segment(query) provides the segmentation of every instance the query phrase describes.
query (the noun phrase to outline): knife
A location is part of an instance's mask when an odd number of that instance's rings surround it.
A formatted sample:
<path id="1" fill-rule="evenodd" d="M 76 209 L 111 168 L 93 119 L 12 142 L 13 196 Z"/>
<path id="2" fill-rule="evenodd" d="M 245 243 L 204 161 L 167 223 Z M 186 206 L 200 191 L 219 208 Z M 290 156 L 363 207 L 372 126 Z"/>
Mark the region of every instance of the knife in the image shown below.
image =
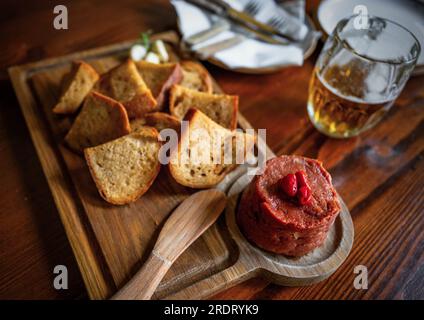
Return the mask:
<path id="1" fill-rule="evenodd" d="M 222 20 L 220 22 L 214 23 L 211 28 L 194 34 L 184 40 L 190 47 L 192 47 L 210 39 L 218 34 L 230 29 L 229 23 Z M 247 37 L 254 38 L 268 43 L 280 45 L 286 45 L 290 43 L 287 41 L 282 41 L 275 39 L 271 36 L 266 35 L 242 25 L 233 26 L 237 32 Z M 219 42 L 224 46 L 218 46 L 212 54 L 232 46 L 238 44 L 242 38 L 235 36 L 232 42 L 225 40 Z M 202 59 L 205 57 L 199 57 Z"/>
<path id="2" fill-rule="evenodd" d="M 217 5 L 222 7 L 230 18 L 241 23 L 244 23 L 256 27 L 260 31 L 268 33 L 282 37 L 293 42 L 297 42 L 298 41 L 288 35 L 283 33 L 278 29 L 274 27 L 256 20 L 254 17 L 245 12 L 236 10 L 229 5 L 229 4 L 222 0 L 209 0 Z"/>
<path id="3" fill-rule="evenodd" d="M 258 21 L 246 13 L 236 10 L 221 0 L 185 0 L 188 2 L 196 6 L 207 10 L 219 16 L 228 18 L 235 22 L 249 32 L 254 34 L 255 37 L 269 43 L 286 45 L 288 40 L 293 42 L 297 42 L 296 40 L 289 36 L 283 34 L 275 28 Z"/>
<path id="4" fill-rule="evenodd" d="M 185 40 L 189 45 L 193 46 L 203 42 L 221 33 L 230 29 L 230 25 L 227 20 L 220 19 L 220 20 L 212 24 L 212 25 L 209 29 L 201 31 L 192 35 L 186 39 Z"/>

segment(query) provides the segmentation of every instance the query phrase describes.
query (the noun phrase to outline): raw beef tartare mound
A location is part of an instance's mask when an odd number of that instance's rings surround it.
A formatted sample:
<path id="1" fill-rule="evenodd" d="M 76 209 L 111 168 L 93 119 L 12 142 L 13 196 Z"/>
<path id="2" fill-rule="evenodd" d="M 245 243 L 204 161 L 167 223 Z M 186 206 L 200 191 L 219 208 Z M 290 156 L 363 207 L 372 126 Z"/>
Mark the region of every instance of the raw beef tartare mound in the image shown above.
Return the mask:
<path id="1" fill-rule="evenodd" d="M 323 244 L 329 230 L 340 211 L 340 204 L 335 190 L 332 185 L 330 174 L 324 169 L 320 161 L 297 156 L 281 156 L 269 160 L 263 173 L 255 177 L 243 194 L 237 212 L 237 222 L 245 237 L 262 249 L 279 254 L 296 257 L 304 255 Z"/>

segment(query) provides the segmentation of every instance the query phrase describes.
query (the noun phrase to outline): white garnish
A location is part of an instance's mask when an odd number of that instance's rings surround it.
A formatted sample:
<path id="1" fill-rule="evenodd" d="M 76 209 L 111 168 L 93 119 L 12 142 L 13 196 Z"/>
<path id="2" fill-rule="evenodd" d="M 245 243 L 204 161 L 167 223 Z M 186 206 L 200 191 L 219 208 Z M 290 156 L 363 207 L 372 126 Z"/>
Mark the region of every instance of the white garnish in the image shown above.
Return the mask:
<path id="1" fill-rule="evenodd" d="M 131 46 L 130 55 L 133 61 L 139 61 L 143 59 L 146 55 L 147 51 L 145 47 L 141 45 L 138 44 Z"/>
<path id="2" fill-rule="evenodd" d="M 165 62 L 169 61 L 169 56 L 164 43 L 162 40 L 157 40 L 153 43 L 152 47 L 152 51 L 156 53 L 159 57 L 161 62 Z"/>
<path id="3" fill-rule="evenodd" d="M 160 59 L 158 55 L 152 52 L 149 52 L 146 56 L 144 60 L 148 62 L 156 64 L 160 64 Z"/>

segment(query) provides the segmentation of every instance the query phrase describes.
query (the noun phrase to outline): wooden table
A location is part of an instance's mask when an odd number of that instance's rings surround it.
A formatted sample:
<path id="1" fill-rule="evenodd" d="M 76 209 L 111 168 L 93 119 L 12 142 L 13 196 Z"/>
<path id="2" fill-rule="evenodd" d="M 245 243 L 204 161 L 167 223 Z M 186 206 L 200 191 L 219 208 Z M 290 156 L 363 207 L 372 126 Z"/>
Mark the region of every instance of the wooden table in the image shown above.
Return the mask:
<path id="1" fill-rule="evenodd" d="M 253 279 L 215 296 L 221 299 L 424 299 L 424 178 L 424 77 L 412 78 L 386 119 L 374 129 L 356 138 L 345 140 L 330 139 L 318 133 L 307 120 L 306 105 L 308 81 L 316 58 L 316 54 L 301 67 L 288 68 L 271 75 L 252 76 L 237 74 L 206 65 L 226 93 L 240 95 L 242 112 L 256 128 L 267 128 L 267 143 L 278 154 L 299 154 L 320 159 L 331 172 L 336 187 L 351 211 L 355 226 L 355 243 L 349 258 L 337 272 L 326 281 L 310 287 L 290 288 L 273 285 L 262 279 Z M 54 4 L 48 1 L 40 2 L 14 1 L 1 1 L 0 40 L 0 162 L 1 174 L 0 197 L 0 299 L 68 299 L 88 297 L 71 250 L 6 72 L 9 66 L 135 38 L 139 32 L 150 28 L 159 31 L 175 28 L 176 21 L 174 12 L 167 0 L 77 1 L 61 1 L 69 8 L 69 31 L 56 31 L 52 25 Z M 66 265 L 69 273 L 69 290 L 56 291 L 53 287 L 53 267 L 59 264 Z M 369 290 L 356 290 L 353 285 L 355 276 L 353 269 L 357 264 L 368 267 Z M 310 6 L 317 6 L 315 1 Z"/>

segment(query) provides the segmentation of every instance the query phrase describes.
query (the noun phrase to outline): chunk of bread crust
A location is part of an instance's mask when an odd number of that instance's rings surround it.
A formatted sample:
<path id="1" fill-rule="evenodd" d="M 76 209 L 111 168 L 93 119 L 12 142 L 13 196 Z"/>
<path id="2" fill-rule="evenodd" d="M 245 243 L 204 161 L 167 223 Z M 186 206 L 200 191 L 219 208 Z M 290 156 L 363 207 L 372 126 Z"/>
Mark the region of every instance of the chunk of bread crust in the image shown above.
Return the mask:
<path id="1" fill-rule="evenodd" d="M 206 114 L 207 116 L 220 125 L 231 130 L 235 129 L 237 125 L 237 116 L 239 99 L 238 96 L 225 95 L 221 94 L 212 94 L 200 92 L 177 85 L 174 85 L 170 92 L 170 113 L 178 119 L 182 119 L 190 108 L 195 108 Z"/>
<path id="2" fill-rule="evenodd" d="M 95 147 L 85 149 L 84 153 L 90 172 L 100 194 L 107 202 L 117 205 L 124 205 L 135 201 L 149 189 L 159 172 L 160 168 L 160 164 L 158 156 L 161 145 L 158 139 L 158 133 L 156 129 L 149 127 L 143 129 L 117 139 Z"/>
<path id="3" fill-rule="evenodd" d="M 58 102 L 53 109 L 53 112 L 57 114 L 71 114 L 77 111 L 85 98 L 99 78 L 98 73 L 88 64 L 82 61 L 74 61 L 70 73 L 65 76 L 65 81 L 63 82 L 62 93 Z"/>
<path id="4" fill-rule="evenodd" d="M 93 91 L 88 95 L 80 112 L 76 118 L 71 128 L 65 138 L 68 145 L 72 149 L 77 152 L 82 153 L 83 149 L 88 147 L 92 147 L 120 137 L 130 132 L 130 126 L 126 110 L 122 104 L 108 97 Z"/>
<path id="5" fill-rule="evenodd" d="M 190 109 L 187 113 L 184 120 L 190 121 L 188 127 L 183 127 L 178 146 L 172 150 L 170 159 L 169 168 L 171 174 L 176 181 L 181 184 L 193 188 L 209 188 L 214 186 L 223 179 L 225 175 L 246 159 L 253 150 L 255 140 L 255 136 L 237 131 L 232 131 L 222 127 L 213 121 L 197 109 Z"/>
<path id="6" fill-rule="evenodd" d="M 183 78 L 181 82 L 181 86 L 198 91 L 209 93 L 213 92 L 212 80 L 207 70 L 199 63 L 192 61 L 187 60 L 180 62 L 183 74 Z"/>
<path id="7" fill-rule="evenodd" d="M 149 89 L 137 70 L 137 68 L 132 60 L 128 59 L 102 76 L 95 88 L 97 90 L 103 94 L 109 96 L 123 104 L 126 109 L 130 119 L 142 117 L 145 113 L 156 111 L 157 109 L 157 104 L 150 89 Z"/>
<path id="8" fill-rule="evenodd" d="M 181 82 L 183 76 L 181 66 L 177 63 L 171 63 L 157 64 L 151 63 L 144 61 L 135 62 L 138 71 L 149 88 L 157 102 L 157 110 L 163 110 L 167 108 L 169 90 L 172 85 L 177 84 Z"/>
<path id="9" fill-rule="evenodd" d="M 156 112 L 154 113 L 150 113 L 145 116 L 145 120 L 147 125 L 155 127 L 159 132 L 164 129 L 172 129 L 176 131 L 177 132 L 179 132 L 180 128 L 180 120 L 179 120 L 175 117 L 166 113 L 160 112 Z"/>

